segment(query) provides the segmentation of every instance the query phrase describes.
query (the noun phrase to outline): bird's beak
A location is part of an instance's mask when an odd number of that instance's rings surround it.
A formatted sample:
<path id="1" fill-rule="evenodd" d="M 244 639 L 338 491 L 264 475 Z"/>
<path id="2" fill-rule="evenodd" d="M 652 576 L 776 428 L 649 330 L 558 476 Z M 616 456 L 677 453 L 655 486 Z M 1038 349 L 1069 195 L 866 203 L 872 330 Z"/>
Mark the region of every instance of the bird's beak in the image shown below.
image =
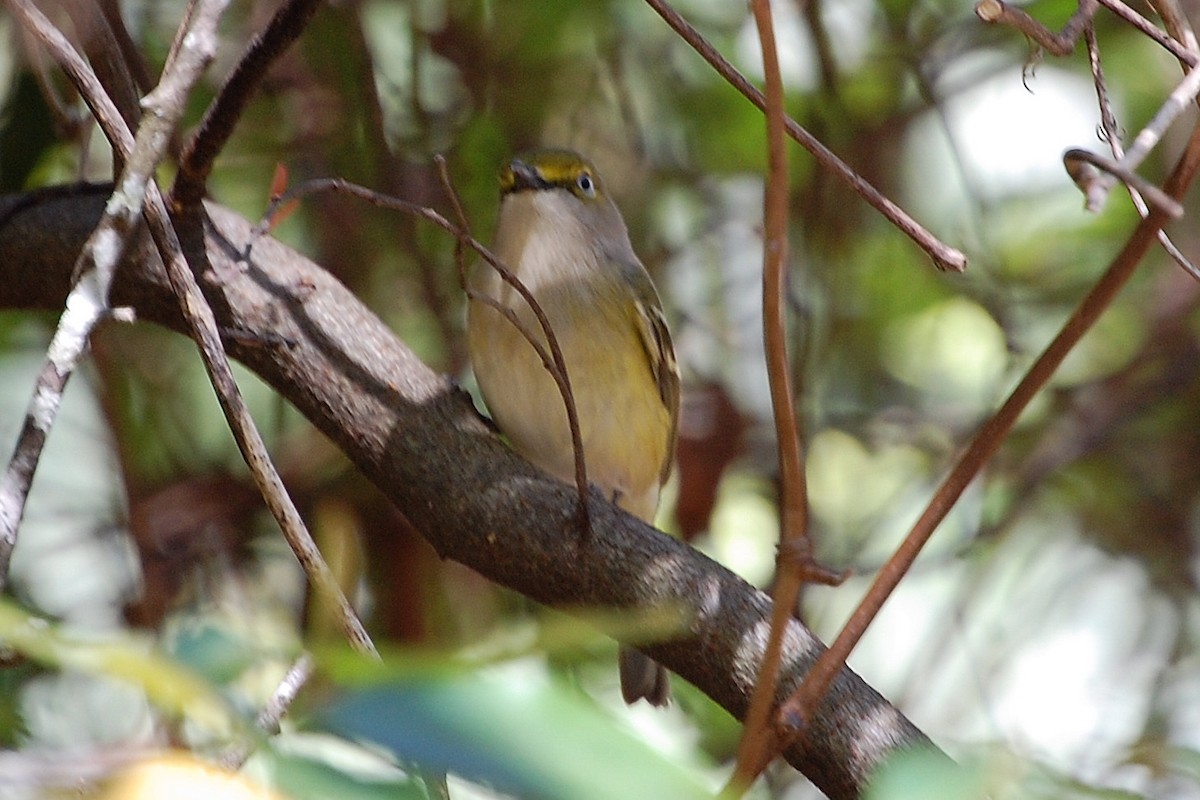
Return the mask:
<path id="1" fill-rule="evenodd" d="M 510 191 L 516 191 L 548 188 L 548 183 L 537 168 L 519 159 L 513 159 L 508 166 L 508 170 L 511 176 L 511 181 L 503 181 L 510 185 Z"/>

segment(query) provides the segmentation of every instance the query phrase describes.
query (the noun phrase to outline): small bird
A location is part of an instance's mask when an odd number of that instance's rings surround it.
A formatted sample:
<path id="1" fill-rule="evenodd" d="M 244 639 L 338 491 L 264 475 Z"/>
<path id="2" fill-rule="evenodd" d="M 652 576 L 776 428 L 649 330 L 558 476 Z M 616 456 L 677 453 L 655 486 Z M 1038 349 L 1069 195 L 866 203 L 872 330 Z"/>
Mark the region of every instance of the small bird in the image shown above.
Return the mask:
<path id="1" fill-rule="evenodd" d="M 632 247 L 624 221 L 591 162 L 571 151 L 546 149 L 520 155 L 500 170 L 501 205 L 492 250 L 534 296 L 548 319 L 563 356 L 576 407 L 588 478 L 619 506 L 651 524 L 673 460 L 679 405 L 679 373 L 658 294 Z M 468 343 L 476 379 L 493 419 L 518 453 L 562 482 L 574 483 L 574 452 L 564 399 L 530 342 L 503 314 L 478 299 L 471 299 L 468 312 Z M 638 651 L 621 646 L 619 663 L 623 698 L 631 704 L 642 698 L 659 707 L 669 700 L 669 686 L 665 669 Z M 480 263 L 471 278 L 471 289 L 511 310 L 545 347 L 544 334 L 529 304 L 486 263 Z"/>

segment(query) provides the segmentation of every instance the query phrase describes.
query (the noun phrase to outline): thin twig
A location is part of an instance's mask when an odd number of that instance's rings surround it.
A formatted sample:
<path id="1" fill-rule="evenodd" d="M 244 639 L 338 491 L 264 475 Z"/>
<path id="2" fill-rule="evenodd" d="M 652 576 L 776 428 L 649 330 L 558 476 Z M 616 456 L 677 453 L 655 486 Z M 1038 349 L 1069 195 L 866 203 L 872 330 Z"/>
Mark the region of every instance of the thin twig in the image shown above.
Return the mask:
<path id="1" fill-rule="evenodd" d="M 1053 32 L 1020 8 L 1009 5 L 1002 0 L 980 0 L 975 9 L 977 16 L 986 23 L 1007 25 L 1019 31 L 1054 55 L 1065 56 L 1071 54 L 1080 35 L 1085 31 L 1095 12 L 1095 5 L 1099 3 L 1146 35 L 1188 66 L 1196 66 L 1200 61 L 1200 57 L 1152 23 L 1121 0 L 1082 0 L 1076 12 L 1060 32 Z"/>
<path id="2" fill-rule="evenodd" d="M 177 29 L 167 53 L 167 62 L 170 62 L 181 48 L 185 46 L 186 42 L 186 35 L 184 27 L 196 12 L 196 6 L 197 0 L 189 0 L 183 11 L 183 16 L 180 25 Z"/>
<path id="3" fill-rule="evenodd" d="M 195 275 L 184 256 L 174 228 L 170 226 L 165 204 L 154 185 L 154 196 L 148 209 L 147 220 L 157 248 L 167 269 L 168 278 L 201 354 L 204 364 L 236 443 L 267 506 L 278 523 L 285 538 L 316 592 L 335 608 L 344 634 L 351 646 L 361 652 L 378 658 L 376 649 L 356 612 L 313 539 L 271 459 L 265 444 L 251 417 L 231 369 L 212 310 L 196 282 Z"/>
<path id="4" fill-rule="evenodd" d="M 134 76 L 124 59 L 120 44 L 103 10 L 95 3 L 84 3 L 72 2 L 63 5 L 69 15 L 82 51 L 95 75 L 131 130 L 136 128 L 140 120 L 139 93 Z M 114 157 L 117 173 L 122 170 L 122 154 L 116 153 Z M 179 27 L 187 26 L 189 20 L 183 19 Z"/>
<path id="5" fill-rule="evenodd" d="M 1138 12 L 1121 0 L 1099 0 L 1100 4 L 1104 6 L 1165 49 L 1178 60 L 1190 67 L 1194 67 L 1200 64 L 1200 55 L 1192 51 L 1151 22 Z"/>
<path id="6" fill-rule="evenodd" d="M 966 268 L 967 260 L 963 253 L 942 242 L 847 165 L 822 143 L 789 116 L 784 123 L 788 135 L 806 149 L 822 167 L 831 172 L 925 251 L 938 269 L 960 272 Z M 685 19 L 665 0 L 646 0 L 647 4 L 729 83 L 761 110 L 765 111 L 766 103 L 764 94 L 733 66 Z"/>
<path id="7" fill-rule="evenodd" d="M 97 4 L 115 38 L 126 68 L 131 73 L 136 87 L 142 92 L 149 92 L 154 84 L 147 67 L 145 58 L 130 34 L 122 16 L 119 0 L 98 0 Z M 185 27 L 181 22 L 177 29 L 181 31 Z"/>
<path id="8" fill-rule="evenodd" d="M 268 735 L 280 732 L 280 723 L 303 687 L 315 671 L 315 663 L 311 655 L 304 653 L 294 662 L 257 718 L 257 726 Z"/>
<path id="9" fill-rule="evenodd" d="M 115 128 L 124 124 L 116 105 L 109 99 L 95 74 L 62 33 L 45 16 L 26 0 L 7 0 L 9 5 L 22 20 L 22 28 L 28 35 L 40 41 L 52 53 L 73 53 L 75 57 L 66 61 L 59 58 L 59 64 L 76 88 L 95 119 L 102 127 Z M 35 50 L 34 62 L 41 67 L 34 73 L 40 77 L 44 96 L 49 100 L 58 97 L 39 50 Z M 81 135 L 82 120 L 77 120 L 73 113 L 61 123 L 67 125 L 77 122 L 72 129 L 82 143 L 86 143 L 88 137 Z M 126 135 L 127 152 L 133 145 L 133 135 Z M 51 102 L 52 107 L 60 106 L 60 102 Z"/>
<path id="10" fill-rule="evenodd" d="M 1086 46 L 1100 113 L 1102 134 L 1109 144 L 1115 158 L 1120 159 L 1123 154 L 1122 137 L 1119 124 L 1107 88 L 1094 25 L 1089 25 L 1084 32 Z"/>
<path id="11" fill-rule="evenodd" d="M 280 733 L 281 722 L 299 693 L 315 672 L 315 661 L 309 653 L 302 653 L 287 671 L 257 717 L 256 726 L 259 733 L 268 736 Z M 229 749 L 220 759 L 221 766 L 229 770 L 235 770 L 241 767 L 253 751 L 253 740 L 247 740 L 240 743 Z"/>
<path id="12" fill-rule="evenodd" d="M 1066 56 L 1072 52 L 1079 38 L 1090 24 L 1097 9 L 1097 0 L 1080 0 L 1075 13 L 1068 20 L 1059 32 L 1052 31 L 1020 8 L 1011 6 L 1002 0 L 981 0 L 976 4 L 975 12 L 979 19 L 985 23 L 1006 25 L 1015 28 L 1051 54 L 1058 56 Z"/>
<path id="13" fill-rule="evenodd" d="M 1063 153 L 1064 166 L 1068 174 L 1085 196 L 1085 206 L 1088 211 L 1098 212 L 1112 187 L 1118 179 L 1128 187 L 1130 191 L 1140 194 L 1146 202 L 1172 219 L 1179 219 L 1184 213 L 1182 205 L 1168 196 L 1161 190 L 1132 171 L 1124 159 L 1117 161 L 1081 148 L 1071 148 Z"/>
<path id="14" fill-rule="evenodd" d="M 802 447 L 787 350 L 784 311 L 788 241 L 787 231 L 789 194 L 782 83 L 769 0 L 752 0 L 751 5 L 763 57 L 768 155 L 768 169 L 764 198 L 763 324 L 769 383 L 777 440 L 781 493 L 781 529 L 771 624 L 745 720 L 743 734 L 738 748 L 736 769 L 723 796 L 740 797 L 772 757 L 768 719 L 775 699 L 783 637 L 805 577 L 806 562 L 811 561 L 811 543 L 808 537 L 807 491 L 801 451 Z"/>
<path id="15" fill-rule="evenodd" d="M 1200 67 L 1192 67 L 1172 91 L 1154 116 L 1138 134 L 1129 148 L 1118 162 L 1077 149 L 1068 150 L 1064 157 L 1069 172 L 1085 193 L 1087 210 L 1098 211 L 1117 178 L 1136 188 L 1148 201 L 1176 219 L 1183 214 L 1182 207 L 1155 187 L 1136 176 L 1134 171 L 1161 139 L 1167 129 L 1185 108 L 1189 107 L 1200 91 Z M 1101 169 L 1103 173 L 1080 168 L 1080 164 L 1090 164 Z"/>
<path id="16" fill-rule="evenodd" d="M 1148 0 L 1149 4 L 1157 10 L 1167 32 L 1173 39 L 1181 44 L 1190 52 L 1196 53 L 1200 51 L 1195 34 L 1187 15 L 1178 0 Z"/>
<path id="17" fill-rule="evenodd" d="M 243 111 L 263 80 L 270 66 L 301 34 L 320 5 L 320 0 L 288 0 L 276 12 L 265 29 L 251 40 L 236 66 L 207 110 L 196 132 L 187 143 L 181 158 L 180 168 L 170 194 L 173 202 L 185 207 L 198 203 L 204 195 L 207 179 L 217 155 L 222 151 Z"/>
<path id="18" fill-rule="evenodd" d="M 1101 116 L 1101 130 L 1115 159 L 1121 160 L 1124 154 L 1121 131 L 1108 92 L 1094 26 L 1089 26 L 1085 31 L 1085 41 Z M 1174 243 L 1166 231 L 1160 229 L 1157 236 L 1160 243 L 1164 250 L 1181 268 L 1195 279 L 1200 281 L 1200 269 L 1188 259 Z M 1126 182 L 1126 187 L 1139 216 L 1144 218 L 1148 213 L 1147 204 L 1135 187 Z"/>
<path id="19" fill-rule="evenodd" d="M 1141 217 L 1146 217 L 1146 200 L 1176 218 L 1182 215 L 1182 206 L 1133 172 L 1168 126 L 1196 96 L 1197 54 L 1147 20 L 1120 0 L 1096 0 L 1168 50 L 1190 69 L 1150 123 L 1139 134 L 1129 153 L 1122 153 L 1116 123 L 1104 83 L 1092 21 L 1095 3 L 1081 4 L 1062 32 L 1055 34 L 1022 10 L 1008 5 L 1001 0 L 980 0 L 975 11 L 983 21 L 1010 25 L 1028 36 L 1056 55 L 1070 54 L 1080 34 L 1084 35 L 1101 111 L 1101 125 L 1116 161 L 1079 149 L 1068 150 L 1063 156 L 1067 172 L 1084 193 L 1088 210 L 1097 211 L 1118 178 L 1125 184 Z M 1159 230 L 1158 237 L 1168 255 L 1193 277 L 1200 279 L 1200 272 L 1173 243 L 1165 231 Z M 1177 21 L 1172 28 L 1182 31 L 1185 38 L 1194 43 L 1190 27 Z M 1174 0 L 1166 0 L 1166 5 L 1174 7 Z"/>
<path id="20" fill-rule="evenodd" d="M 101 220 L 83 248 L 75 267 L 75 282 L 38 377 L 14 453 L 0 481 L 0 589 L 7 583 L 9 562 L 33 478 L 43 447 L 60 409 L 63 391 L 79 360 L 95 325 L 112 313 L 108 297 L 115 270 L 144 207 L 147 187 L 184 108 L 187 94 L 216 52 L 216 24 L 229 0 L 208 0 L 190 32 L 191 45 L 166 65 L 162 82 L 144 101 L 153 112 L 139 128 L 134 141 L 107 93 L 64 36 L 29 0 L 10 0 L 9 4 L 26 30 L 35 35 L 63 66 L 96 114 L 97 119 L 124 131 L 123 136 L 113 137 L 114 148 L 120 152 L 125 167 Z"/>
<path id="21" fill-rule="evenodd" d="M 936 528 L 1012 428 L 1020 414 L 1124 286 L 1151 245 L 1168 216 L 1155 208 L 1134 230 L 1125 246 L 998 410 L 977 432 L 940 486 L 902 544 L 877 575 L 871 587 L 829 649 L 822 653 L 800 687 L 782 707 L 780 733 L 783 745 L 799 736 L 847 656 L 909 568 Z M 1200 126 L 1195 127 L 1184 153 L 1163 190 L 1174 199 L 1181 199 L 1200 169 Z"/>

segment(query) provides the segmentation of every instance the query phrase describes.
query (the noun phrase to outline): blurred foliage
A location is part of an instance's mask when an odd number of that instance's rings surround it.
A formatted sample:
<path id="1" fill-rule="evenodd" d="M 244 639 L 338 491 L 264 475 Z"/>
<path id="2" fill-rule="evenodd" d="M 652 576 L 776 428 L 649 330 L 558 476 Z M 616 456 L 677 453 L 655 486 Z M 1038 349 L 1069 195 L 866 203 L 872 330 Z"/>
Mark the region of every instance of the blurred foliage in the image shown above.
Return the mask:
<path id="1" fill-rule="evenodd" d="M 1065 147 L 1103 148 L 1086 56 L 1039 58 L 1017 32 L 980 25 L 967 0 L 778 0 L 775 5 L 789 111 L 854 168 L 972 259 L 965 276 L 937 274 L 921 251 L 794 146 L 791 152 L 793 354 L 808 443 L 812 520 L 821 558 L 857 573 L 844 587 L 809 589 L 801 613 L 823 637 L 834 635 L 876 570 L 916 518 L 956 452 L 1023 373 L 1124 242 L 1136 215 L 1116 193 L 1102 214 L 1089 216 L 1058 162 Z M 759 333 L 763 120 L 645 5 L 625 0 L 368 0 L 324 4 L 301 41 L 271 71 L 210 181 L 212 196 L 255 219 L 264 211 L 275 164 L 286 164 L 294 181 L 336 175 L 449 212 L 432 156 L 443 153 L 476 235 L 486 239 L 496 212 L 495 168 L 514 151 L 543 142 L 586 151 L 604 172 L 667 304 L 687 387 L 679 464 L 661 522 L 760 585 L 770 581 L 775 537 L 775 454 Z M 950 777 L 914 756 L 888 768 L 871 797 L 1196 797 L 1200 709 L 1196 541 L 1200 526 L 1200 290 L 1155 251 L 949 517 L 861 646 L 851 664 L 963 765 Z M 100 331 L 88 369 L 73 384 L 37 479 L 12 570 L 17 605 L 5 604 L 3 642 L 36 660 L 0 670 L 0 742 L 73 765 L 97 748 L 183 748 L 212 757 L 224 747 L 164 685 L 204 698 L 216 691 L 242 725 L 252 720 L 301 646 L 332 637 L 256 498 L 189 342 L 136 325 Z M 354 679 L 330 662 L 300 701 L 299 720 L 252 758 L 245 771 L 287 797 L 489 797 L 484 787 L 405 768 L 406 757 L 523 795 L 630 796 L 629 780 L 659 796 L 686 796 L 681 784 L 716 786 L 733 750 L 736 725 L 686 685 L 667 713 L 621 707 L 611 648 L 534 635 L 499 671 L 463 672 L 461 655 L 522 620 L 554 627 L 525 603 L 437 556 L 322 437 L 250 374 L 238 375 L 291 488 L 380 639 L 424 646 L 396 653 L 402 673 Z M 339 195 L 313 197 L 275 233 L 337 274 L 431 365 L 468 380 L 453 243 L 440 231 Z M 47 80 L 74 117 L 55 118 L 17 47 L 0 48 L 0 192 L 112 175 L 106 149 L 57 74 Z M 1128 138 L 1153 114 L 1180 74 L 1168 56 L 1109 12 L 1095 18 L 1109 90 Z M 0 434 L 13 441 L 53 320 L 45 314 L 0 315 Z M 758 79 L 758 46 L 743 3 L 680 0 L 676 6 L 740 69 Z M 223 24 L 224 48 L 188 109 L 194 125 L 243 45 L 267 20 L 275 2 L 234 2 Z M 129 0 L 121 8 L 152 73 L 160 68 L 184 4 Z M 761 796 L 807 798 L 816 792 L 792 771 L 777 767 L 757 789 Z M 1160 180 L 1186 131 L 1178 124 L 1141 171 Z M 1037 0 L 1023 7 L 1054 28 L 1076 10 L 1072 0 Z M 1197 226 L 1173 226 L 1175 242 L 1196 261 Z M 545 788 L 547 759 L 570 783 Z M 0 34 L 16 43 L 12 20 L 0 11 Z"/>
<path id="2" fill-rule="evenodd" d="M 520 797 L 567 797 L 578 798 L 649 797 L 696 798 L 712 796 L 712 788 L 674 759 L 653 751 L 629 732 L 618 732 L 605 712 L 579 702 L 578 697 L 523 670 L 504 675 L 443 676 L 419 678 L 357 690 L 333 704 L 322 715 L 321 725 L 348 738 L 374 741 L 429 768 L 479 780 L 505 793 Z"/>

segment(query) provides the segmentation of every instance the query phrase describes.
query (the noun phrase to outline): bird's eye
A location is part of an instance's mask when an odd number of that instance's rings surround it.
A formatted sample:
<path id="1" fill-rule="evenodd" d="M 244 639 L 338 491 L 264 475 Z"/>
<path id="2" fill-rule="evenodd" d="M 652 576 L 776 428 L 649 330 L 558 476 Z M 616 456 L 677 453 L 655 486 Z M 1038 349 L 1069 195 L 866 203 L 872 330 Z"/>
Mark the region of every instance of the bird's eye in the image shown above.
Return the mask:
<path id="1" fill-rule="evenodd" d="M 595 183 L 590 173 L 585 171 L 580 173 L 575 183 L 581 194 L 588 197 L 595 197 Z"/>

